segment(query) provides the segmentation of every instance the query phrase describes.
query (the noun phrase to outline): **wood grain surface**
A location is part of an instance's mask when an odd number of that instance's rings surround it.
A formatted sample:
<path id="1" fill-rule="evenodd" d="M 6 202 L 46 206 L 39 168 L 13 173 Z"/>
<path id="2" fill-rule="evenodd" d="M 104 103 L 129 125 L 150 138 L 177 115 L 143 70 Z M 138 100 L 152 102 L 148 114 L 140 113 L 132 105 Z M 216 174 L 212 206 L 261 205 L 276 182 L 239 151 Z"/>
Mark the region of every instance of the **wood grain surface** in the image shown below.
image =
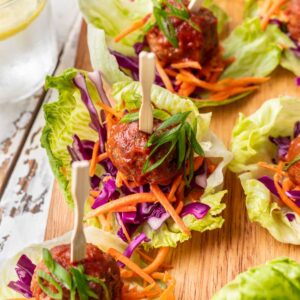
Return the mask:
<path id="1" fill-rule="evenodd" d="M 264 263 L 268 260 L 281 256 L 288 256 L 300 261 L 300 247 L 282 244 L 273 239 L 268 232 L 255 223 L 249 223 L 244 202 L 244 195 L 239 181 L 234 174 L 227 171 L 225 185 L 229 192 L 225 200 L 227 207 L 224 213 L 225 223 L 222 229 L 204 233 L 195 233 L 190 241 L 180 245 L 172 252 L 171 257 L 172 265 L 174 266 L 173 273 L 177 281 L 176 292 L 177 299 L 184 300 L 208 300 L 215 292 L 241 272 L 253 266 Z M 229 143 L 232 129 L 239 112 L 249 114 L 253 112 L 264 102 L 268 99 L 285 94 L 300 96 L 300 89 L 296 87 L 294 76 L 280 68 L 271 75 L 273 79 L 263 85 L 259 92 L 249 97 L 227 106 L 212 109 L 213 115 L 212 128 L 227 146 Z M 56 185 L 53 191 L 53 197 L 49 217 L 46 238 L 52 238 L 63 233 L 71 228 L 71 216 Z M 231 27 L 235 26 L 241 21 L 243 1 L 239 0 L 231 1 L 222 0 L 217 2 L 223 6 L 231 17 Z M 83 29 L 77 62 L 77 66 L 90 68 L 88 61 L 88 53 L 86 47 L 85 27 Z"/>

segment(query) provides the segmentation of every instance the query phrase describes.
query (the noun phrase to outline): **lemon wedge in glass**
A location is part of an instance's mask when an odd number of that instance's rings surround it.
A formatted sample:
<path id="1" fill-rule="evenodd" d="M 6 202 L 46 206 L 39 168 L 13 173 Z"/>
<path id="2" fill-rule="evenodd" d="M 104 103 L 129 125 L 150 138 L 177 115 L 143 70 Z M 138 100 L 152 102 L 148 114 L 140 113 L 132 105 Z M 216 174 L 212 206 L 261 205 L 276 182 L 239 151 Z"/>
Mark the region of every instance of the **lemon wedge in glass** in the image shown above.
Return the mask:
<path id="1" fill-rule="evenodd" d="M 44 7 L 47 0 L 0 0 L 0 41 L 8 38 L 23 30 L 34 21 L 36 17 L 40 14 Z"/>

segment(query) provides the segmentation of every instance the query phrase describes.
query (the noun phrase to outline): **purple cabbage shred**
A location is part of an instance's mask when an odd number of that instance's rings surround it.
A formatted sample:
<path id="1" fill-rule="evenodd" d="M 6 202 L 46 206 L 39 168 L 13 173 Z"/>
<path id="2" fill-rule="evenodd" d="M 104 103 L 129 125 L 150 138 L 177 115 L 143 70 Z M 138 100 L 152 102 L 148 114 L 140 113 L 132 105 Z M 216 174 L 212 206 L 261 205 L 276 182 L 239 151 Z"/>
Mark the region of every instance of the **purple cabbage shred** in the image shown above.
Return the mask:
<path id="1" fill-rule="evenodd" d="M 23 295 L 26 298 L 30 298 L 32 297 L 32 293 L 30 287 L 34 271 L 36 267 L 36 265 L 32 263 L 32 262 L 26 255 L 22 255 L 19 259 L 18 261 L 15 269 L 18 277 L 18 280 L 9 282 L 8 287 Z"/>

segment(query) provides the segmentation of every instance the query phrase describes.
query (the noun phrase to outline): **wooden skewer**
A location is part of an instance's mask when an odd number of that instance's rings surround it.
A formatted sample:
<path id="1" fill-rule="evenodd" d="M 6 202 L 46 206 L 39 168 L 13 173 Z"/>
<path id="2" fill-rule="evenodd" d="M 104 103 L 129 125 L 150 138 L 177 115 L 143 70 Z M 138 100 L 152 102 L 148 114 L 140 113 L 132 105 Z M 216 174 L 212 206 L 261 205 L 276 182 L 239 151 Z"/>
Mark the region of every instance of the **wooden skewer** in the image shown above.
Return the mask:
<path id="1" fill-rule="evenodd" d="M 151 88 L 155 78 L 155 56 L 153 53 L 141 52 L 139 56 L 139 67 L 140 65 L 139 77 L 142 88 L 142 103 L 139 112 L 139 130 L 149 134 L 151 134 L 153 130 L 153 114 L 151 102 Z"/>
<path id="2" fill-rule="evenodd" d="M 201 7 L 201 6 L 203 2 L 203 0 L 191 0 L 189 4 L 188 9 L 192 12 L 197 13 Z"/>
<path id="3" fill-rule="evenodd" d="M 73 232 L 71 242 L 71 262 L 79 261 L 85 258 L 86 252 L 86 240 L 83 226 L 84 206 L 85 202 L 89 195 L 89 165 L 88 161 L 77 161 L 72 164 L 72 194 L 75 206 L 74 215 L 74 221 Z"/>

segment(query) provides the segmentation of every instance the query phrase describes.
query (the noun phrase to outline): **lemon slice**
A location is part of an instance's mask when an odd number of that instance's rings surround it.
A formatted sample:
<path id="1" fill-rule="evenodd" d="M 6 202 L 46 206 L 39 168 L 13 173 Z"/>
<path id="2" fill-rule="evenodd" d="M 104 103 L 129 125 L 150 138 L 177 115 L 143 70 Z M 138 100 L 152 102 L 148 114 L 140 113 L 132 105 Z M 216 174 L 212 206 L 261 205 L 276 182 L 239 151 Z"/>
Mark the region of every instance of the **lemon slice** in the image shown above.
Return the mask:
<path id="1" fill-rule="evenodd" d="M 1 22 L 0 31 L 0 41 L 8 38 L 23 30 L 32 23 L 35 19 L 42 11 L 45 5 L 47 0 L 0 0 L 0 18 Z"/>

